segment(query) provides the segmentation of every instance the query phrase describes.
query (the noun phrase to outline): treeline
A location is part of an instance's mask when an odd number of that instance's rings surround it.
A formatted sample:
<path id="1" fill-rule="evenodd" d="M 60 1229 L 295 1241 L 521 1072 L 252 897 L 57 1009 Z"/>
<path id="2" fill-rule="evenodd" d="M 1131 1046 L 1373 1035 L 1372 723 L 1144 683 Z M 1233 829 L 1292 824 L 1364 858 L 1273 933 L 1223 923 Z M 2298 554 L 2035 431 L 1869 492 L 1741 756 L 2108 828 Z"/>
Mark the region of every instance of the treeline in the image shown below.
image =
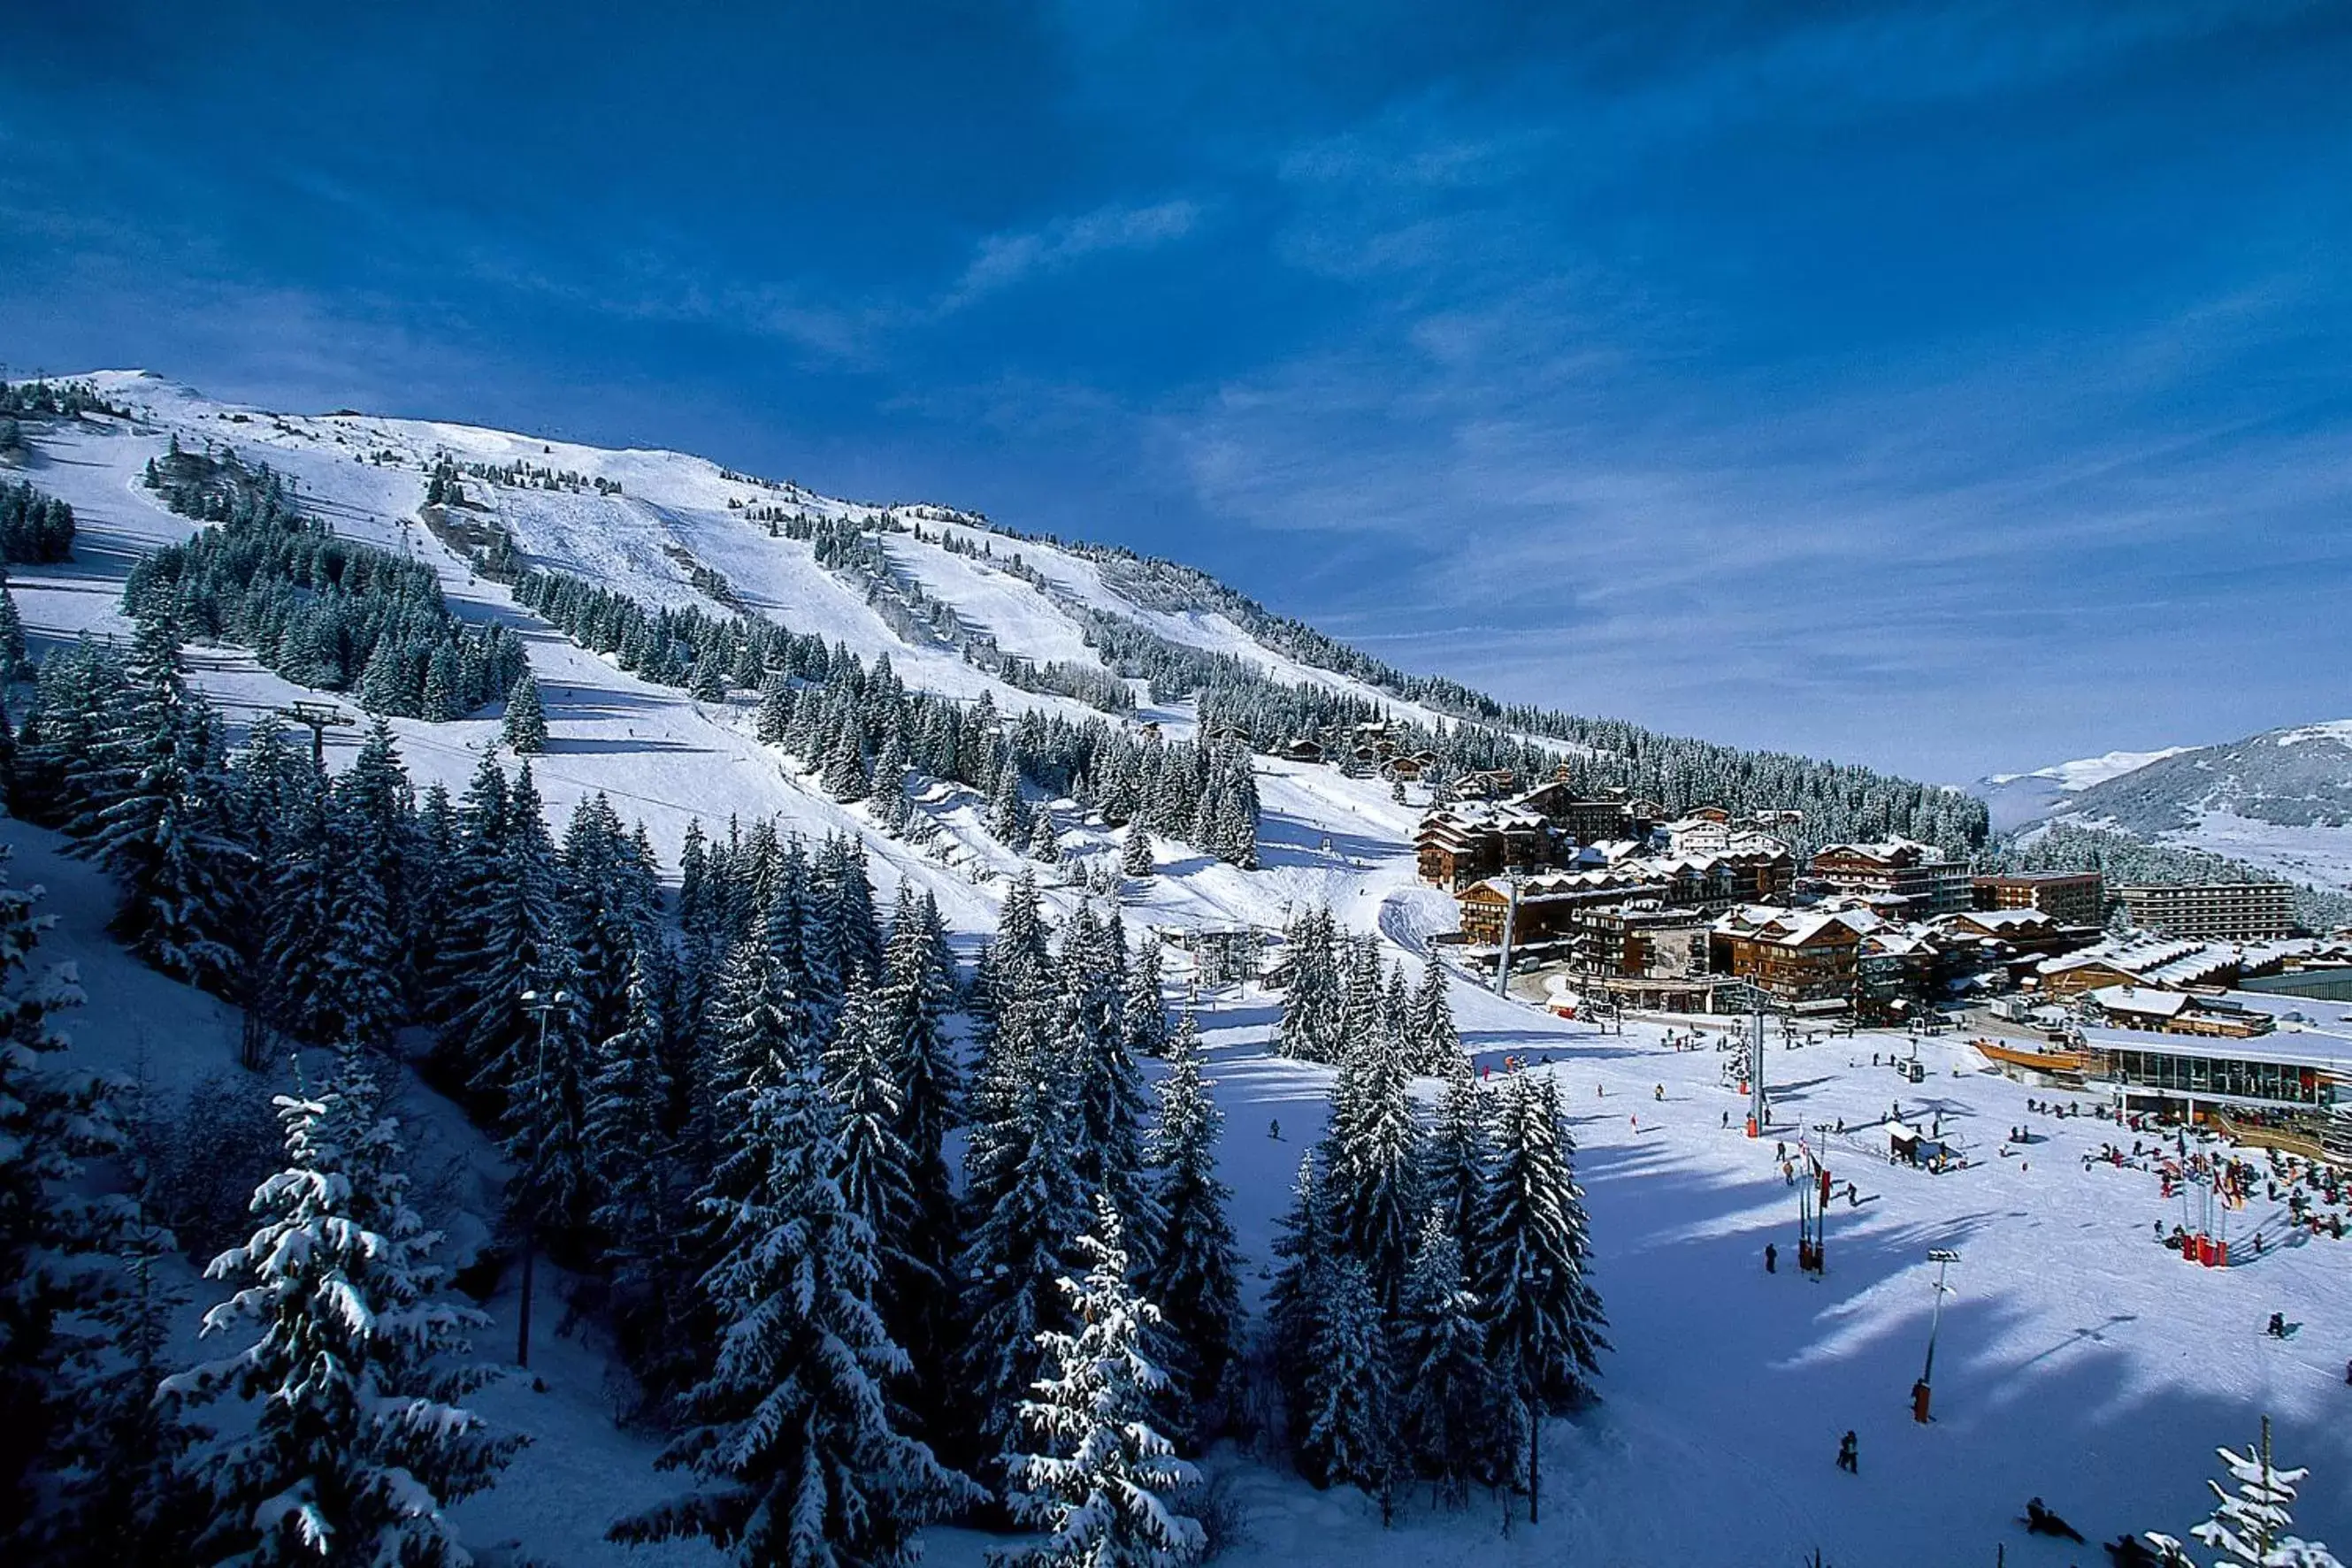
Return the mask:
<path id="1" fill-rule="evenodd" d="M 26 483 L 0 483 L 0 553 L 8 564 L 43 564 L 70 559 L 75 532 L 75 516 L 68 503 L 44 494 Z M 13 444 L 11 431 L 0 430 L 0 451 Z"/>
<path id="2" fill-rule="evenodd" d="M 458 718 L 509 689 L 527 664 L 520 641 L 499 624 L 467 625 L 450 614 L 431 567 L 345 539 L 294 505 L 281 476 L 264 465 L 247 467 L 232 451 L 215 455 L 181 451 L 174 437 L 172 451 L 149 467 L 149 481 L 174 511 L 218 524 L 140 560 L 124 589 L 124 608 L 135 616 L 166 618 L 184 638 L 232 642 L 251 648 L 265 665 L 300 685 L 352 693 L 368 711 L 438 721 Z"/>
<path id="3" fill-rule="evenodd" d="M 71 418 L 92 413 L 128 417 L 129 410 L 108 400 L 90 382 L 74 380 L 54 381 L 44 378 L 23 382 L 0 381 L 0 416 L 59 417 Z"/>
<path id="4" fill-rule="evenodd" d="M 1238 866 L 1255 866 L 1259 800 L 1246 750 L 1140 737 L 1095 718 L 1078 722 L 1030 711 L 1004 720 L 986 695 L 968 707 L 904 685 L 883 654 L 869 666 L 843 646 L 763 620 L 715 616 L 695 607 L 656 608 L 566 574 L 535 570 L 515 584 L 517 599 L 586 647 L 655 683 L 685 688 L 701 701 L 723 701 L 733 688 L 758 689 L 757 737 L 800 758 L 838 800 L 861 800 L 877 792 L 878 779 L 899 788 L 881 789 L 886 826 L 903 828 L 908 770 L 989 795 L 988 827 L 1003 842 L 1036 849 L 1036 823 L 1051 815 L 1029 792 L 1069 797 L 1117 826 L 1139 821 L 1158 836 L 1184 841 Z"/>

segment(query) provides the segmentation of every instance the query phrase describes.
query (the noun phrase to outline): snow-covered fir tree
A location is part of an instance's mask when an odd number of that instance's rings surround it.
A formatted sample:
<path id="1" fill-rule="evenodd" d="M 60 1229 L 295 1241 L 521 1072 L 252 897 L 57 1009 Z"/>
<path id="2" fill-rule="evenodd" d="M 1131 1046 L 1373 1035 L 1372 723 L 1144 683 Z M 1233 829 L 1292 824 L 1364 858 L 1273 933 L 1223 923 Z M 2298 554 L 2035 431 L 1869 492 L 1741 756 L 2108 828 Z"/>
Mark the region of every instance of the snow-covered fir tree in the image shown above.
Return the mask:
<path id="1" fill-rule="evenodd" d="M 464 812 L 467 830 L 450 946 L 452 992 L 444 1005 L 450 1020 L 440 1042 L 446 1057 L 481 1092 L 497 1099 L 530 1064 L 524 1041 L 536 1048 L 536 1024 L 521 1005 L 522 994 L 546 984 L 551 991 L 561 961 L 562 944 L 556 858 L 527 762 L 509 790 L 489 785 L 479 772 L 468 791 Z M 482 769 L 496 779 L 497 763 L 486 756 Z"/>
<path id="2" fill-rule="evenodd" d="M 1138 880 L 1149 878 L 1154 874 L 1156 862 L 1152 841 L 1149 830 L 1142 823 L 1133 823 L 1127 829 L 1120 857 L 1120 872 L 1127 877 Z"/>
<path id="3" fill-rule="evenodd" d="M 246 857 L 221 831 L 222 776 L 210 706 L 188 689 L 179 666 L 177 631 L 166 618 L 155 614 L 141 621 L 126 666 L 127 684 L 88 764 L 105 783 L 93 791 L 70 828 L 81 840 L 73 850 L 104 866 L 120 882 L 124 898 L 110 927 L 137 953 L 169 976 L 216 989 L 227 985 L 240 963 L 229 936 L 236 909 L 233 883 Z"/>
<path id="4" fill-rule="evenodd" d="M 2309 1472 L 2305 1468 L 2282 1469 L 2273 1461 L 2269 1418 L 2263 1417 L 2259 1443 L 2240 1453 L 2224 1447 L 2216 1451 L 2235 1487 L 2228 1490 L 2219 1481 L 2207 1481 L 2217 1501 L 2211 1514 L 2189 1532 L 2215 1553 L 2211 1568 L 2344 1568 L 2326 1545 L 2294 1535 L 2292 1508 Z M 2189 1549 L 2179 1538 L 2151 1531 L 2147 1539 L 2166 1564 L 2191 1565 Z"/>
<path id="5" fill-rule="evenodd" d="M 1365 1268 L 1356 1259 L 1334 1259 L 1324 1270 L 1318 1322 L 1307 1352 L 1313 1374 L 1304 1380 L 1304 1406 L 1293 1412 L 1301 1472 L 1320 1488 L 1342 1483 L 1358 1487 L 1381 1503 L 1384 1523 L 1389 1516 L 1397 1466 L 1394 1383 L 1381 1307 Z"/>
<path id="6" fill-rule="evenodd" d="M 1123 983 L 1122 1020 L 1129 1052 L 1135 1057 L 1146 1058 L 1164 1056 L 1169 1038 L 1168 1011 L 1164 996 L 1160 941 L 1149 932 L 1130 957 Z"/>
<path id="7" fill-rule="evenodd" d="M 548 727 L 541 695 L 535 677 L 527 668 L 517 677 L 508 692 L 500 735 L 500 740 L 520 757 L 544 753 L 549 738 Z"/>
<path id="8" fill-rule="evenodd" d="M 1186 1011 L 1167 1048 L 1168 1071 L 1158 1084 L 1159 1108 L 1146 1153 L 1161 1230 L 1153 1255 L 1139 1278 L 1139 1290 L 1159 1304 L 1167 1332 L 1160 1359 L 1170 1377 L 1171 1407 L 1180 1430 L 1195 1444 L 1213 1430 L 1235 1360 L 1240 1312 L 1240 1263 L 1228 1210 L 1233 1190 L 1217 1176 L 1217 1145 L 1224 1118 L 1212 1093 L 1215 1082 L 1204 1076 L 1196 1019 Z"/>
<path id="9" fill-rule="evenodd" d="M 1155 1253 L 1160 1214 L 1143 1177 L 1143 1127 L 1150 1107 L 1139 1066 L 1129 1050 L 1123 1019 L 1120 973 L 1124 945 L 1116 926 L 1097 919 L 1090 905 L 1082 904 L 1066 925 L 1058 963 L 1063 1018 L 1059 1030 L 1067 1074 L 1076 1100 L 1077 1174 L 1089 1188 L 1106 1195 L 1121 1215 L 1129 1249 L 1147 1261 Z"/>
<path id="10" fill-rule="evenodd" d="M 725 1113 L 741 1131 L 703 1209 L 719 1239 L 719 1256 L 699 1286 L 719 1336 L 711 1369 L 687 1398 L 692 1423 L 661 1456 L 665 1467 L 690 1469 L 699 1483 L 691 1493 L 614 1526 L 614 1538 L 635 1542 L 699 1535 L 747 1565 L 838 1568 L 893 1568 L 915 1561 L 919 1525 L 975 1496 L 973 1489 L 896 1427 L 885 1383 L 907 1370 L 906 1354 L 889 1339 L 873 1299 L 877 1274 L 874 1236 L 842 1193 L 839 1136 L 814 1061 L 804 1048 L 757 1067 L 730 1092 Z"/>
<path id="11" fill-rule="evenodd" d="M 1433 1124 L 1423 1144 L 1423 1201 L 1438 1214 L 1449 1233 L 1465 1248 L 1475 1242 L 1492 1153 L 1491 1106 L 1466 1057 L 1457 1053 L 1452 1059 Z"/>
<path id="12" fill-rule="evenodd" d="M 1422 1189 L 1423 1138 L 1400 1051 L 1378 1027 L 1348 1051 L 1331 1092 L 1331 1116 L 1325 1142 L 1323 1190 L 1336 1242 L 1360 1263 L 1382 1310 L 1393 1312 L 1400 1298 L 1423 1209 Z M 1370 966 L 1372 997 L 1378 998 L 1376 957 Z"/>
<path id="13" fill-rule="evenodd" d="M 54 917 L 35 913 L 36 894 L 5 882 L 6 850 L 0 848 L 0 1543 L 15 1536 L 28 1554 L 35 1545 L 36 1501 L 60 1456 L 59 1440 L 78 1416 L 63 1373 L 77 1349 L 74 1319 L 103 1306 L 110 1289 L 104 1256 L 115 1216 L 89 1195 L 82 1180 L 84 1161 L 121 1146 L 108 1082 L 64 1062 L 67 1041 L 49 1021 L 55 1011 L 79 1004 L 80 993 L 66 971 L 37 967 L 37 944 Z"/>
<path id="14" fill-rule="evenodd" d="M 588 1219 L 609 1279 L 609 1300 L 624 1351 L 657 1390 L 677 1374 L 678 1359 L 667 1332 L 679 1313 L 680 1241 L 687 1227 L 677 1141 L 666 1124 L 674 1088 L 665 1061 L 669 1032 L 662 1001 L 669 982 L 661 948 L 649 945 L 633 958 L 623 1025 L 593 1047 L 583 1131 L 593 1180 L 594 1204 Z"/>
<path id="15" fill-rule="evenodd" d="M 1090 1260 L 1083 1281 L 1060 1279 L 1073 1327 L 1043 1334 L 1044 1373 L 1020 1407 L 1021 1427 L 1037 1447 L 1006 1459 L 1015 1516 L 1047 1531 L 1044 1542 L 1002 1560 L 1038 1568 L 1169 1568 L 1198 1559 L 1207 1544 L 1202 1526 L 1174 1507 L 1175 1496 L 1197 1485 L 1198 1476 L 1155 1427 L 1155 1406 L 1168 1381 L 1146 1350 L 1160 1312 L 1131 1286 L 1120 1218 L 1108 1198 L 1097 1195 L 1093 1231 L 1076 1239 L 1076 1250 Z"/>
<path id="16" fill-rule="evenodd" d="M 1393 1358 L 1399 1393 L 1397 1415 L 1402 1448 L 1417 1473 L 1431 1481 L 1444 1500 L 1459 1506 L 1472 1481 L 1494 1474 L 1496 1456 L 1504 1446 L 1495 1382 L 1486 1360 L 1486 1325 L 1477 1299 L 1467 1287 L 1461 1243 L 1444 1215 L 1433 1211 L 1423 1227 L 1396 1325 Z"/>
<path id="17" fill-rule="evenodd" d="M 1407 1035 L 1410 1041 L 1409 1070 L 1417 1075 L 1453 1078 L 1458 1066 L 1465 1065 L 1460 1036 L 1452 1013 L 1445 973 L 1433 956 L 1426 961 L 1407 1010 Z"/>
<path id="18" fill-rule="evenodd" d="M 838 1158 L 835 1175 L 849 1209 L 862 1220 L 872 1236 L 877 1260 L 877 1296 L 887 1322 L 895 1306 L 888 1286 L 913 1284 L 910 1250 L 919 1218 L 910 1151 L 899 1134 L 903 1106 L 872 984 L 862 968 L 854 972 L 830 1040 L 823 1055 L 823 1084 L 831 1102 Z"/>
<path id="19" fill-rule="evenodd" d="M 214 1501 L 204 1556 L 256 1564 L 395 1563 L 455 1567 L 470 1562 L 446 1509 L 491 1483 L 521 1438 L 495 1433 L 458 1402 L 488 1378 L 487 1370 L 454 1364 L 467 1330 L 488 1324 L 482 1315 L 435 1301 L 441 1272 L 426 1260 L 438 1240 L 408 1205 L 395 1124 L 378 1113 L 375 1091 L 356 1052 L 344 1052 L 332 1081 L 319 1096 L 279 1096 L 288 1166 L 256 1191 L 255 1208 L 265 1217 L 249 1241 L 213 1260 L 211 1277 L 242 1282 L 233 1297 L 205 1314 L 206 1334 L 250 1332 L 253 1341 L 236 1354 L 175 1375 L 163 1385 L 168 1395 L 201 1404 L 231 1395 L 253 1406 L 253 1425 L 205 1451 L 199 1466 Z"/>
<path id="20" fill-rule="evenodd" d="M 1286 934 L 1292 972 L 1273 1040 L 1276 1053 L 1305 1061 L 1337 1062 L 1348 1046 L 1346 993 L 1338 951 L 1339 938 L 1329 910 L 1318 907 L 1306 910 L 1294 918 Z"/>
<path id="21" fill-rule="evenodd" d="M 1504 1089 L 1495 1124 L 1495 1152 L 1469 1254 L 1472 1284 L 1486 1315 L 1487 1364 L 1516 1411 L 1515 1421 L 1532 1454 L 1545 1416 L 1590 1397 L 1600 1350 L 1608 1348 L 1599 1299 L 1584 1274 L 1591 1249 L 1580 1191 L 1574 1183 L 1570 1162 L 1573 1150 L 1551 1075 L 1516 1074 Z"/>
<path id="22" fill-rule="evenodd" d="M 964 1284 L 961 1388 L 971 1402 L 982 1453 L 1003 1453 L 1015 1438 L 1020 1406 L 1038 1375 L 1040 1335 L 1066 1328 L 1066 1305 L 1057 1282 L 1074 1269 L 1068 1249 L 1087 1223 L 1087 1191 L 1077 1172 L 1076 1113 L 1067 1102 L 1069 1087 L 1055 1075 L 1029 1075 L 1007 1086 L 1003 1102 L 991 1104 L 989 1120 L 973 1127 L 974 1145 L 988 1149 L 988 1164 L 974 1176 L 966 1244 L 957 1270 Z"/>

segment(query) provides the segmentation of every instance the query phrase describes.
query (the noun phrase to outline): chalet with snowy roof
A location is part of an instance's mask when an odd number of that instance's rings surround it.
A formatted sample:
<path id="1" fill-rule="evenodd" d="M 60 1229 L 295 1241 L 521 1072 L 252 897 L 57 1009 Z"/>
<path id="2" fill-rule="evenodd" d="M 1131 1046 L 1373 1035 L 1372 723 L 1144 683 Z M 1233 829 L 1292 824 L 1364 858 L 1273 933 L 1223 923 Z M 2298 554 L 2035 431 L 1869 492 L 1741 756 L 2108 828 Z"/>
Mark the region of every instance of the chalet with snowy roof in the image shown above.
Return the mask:
<path id="1" fill-rule="evenodd" d="M 1325 759 L 1326 751 L 1321 742 L 1310 737 L 1298 737 L 1285 742 L 1276 749 L 1276 755 L 1287 760 L 1307 763 L 1320 763 Z"/>
<path id="2" fill-rule="evenodd" d="M 2021 977 L 2032 962 L 2087 947 L 2100 941 L 2103 934 L 2096 926 L 2067 923 L 2036 907 L 1971 910 L 1938 917 L 1934 925 L 1953 936 L 1970 937 L 2004 948 Z"/>
<path id="3" fill-rule="evenodd" d="M 1463 940 L 1476 946 L 1496 946 L 1501 942 L 1507 920 L 1511 920 L 1514 945 L 1522 949 L 1567 938 L 1574 911 L 1582 907 L 1622 903 L 1637 897 L 1656 898 L 1663 890 L 1654 880 L 1627 866 L 1541 873 L 1517 880 L 1517 915 L 1511 916 L 1512 885 L 1503 878 L 1486 879 L 1464 890 L 1456 896 Z"/>
<path id="4" fill-rule="evenodd" d="M 1875 918 L 1862 911 L 1797 911 L 1752 905 L 1719 916 L 1710 932 L 1710 968 L 1744 979 L 1773 998 L 1777 1004 L 1797 1013 L 1822 1014 L 1847 1011 L 1853 1006 L 1863 938 Z"/>
<path id="5" fill-rule="evenodd" d="M 1939 848 L 1898 837 L 1884 841 L 1831 845 L 1815 855 L 1810 867 L 1812 878 L 1825 888 L 1839 892 L 1891 894 L 1906 899 L 1910 915 L 1923 919 L 1971 907 L 1971 874 L 1966 863 L 1950 860 Z"/>
<path id="6" fill-rule="evenodd" d="M 1755 847 L 1710 853 L 1649 857 L 1639 862 L 1665 883 L 1667 903 L 1689 906 L 1717 908 L 1743 903 L 1765 904 L 1784 901 L 1793 886 L 1795 862 L 1786 847 L 1773 843 L 1769 848 Z"/>
<path id="7" fill-rule="evenodd" d="M 1508 795 L 1517 784 L 1517 774 L 1509 768 L 1467 772 L 1455 781 L 1453 793 L 1459 801 L 1489 800 Z"/>
<path id="8" fill-rule="evenodd" d="M 1422 879 L 1455 893 L 1486 878 L 1508 873 L 1532 873 L 1545 869 L 1554 862 L 1556 832 L 1549 822 L 1533 812 L 1483 802 L 1455 802 L 1425 813 L 1415 833 L 1417 869 Z"/>
<path id="9" fill-rule="evenodd" d="M 1642 838 L 1647 835 L 1650 821 L 1638 813 L 1635 802 L 1621 791 L 1604 791 L 1597 796 L 1584 796 L 1567 780 L 1556 779 L 1537 786 L 1514 798 L 1512 803 L 1539 813 L 1579 843 L 1624 838 Z"/>

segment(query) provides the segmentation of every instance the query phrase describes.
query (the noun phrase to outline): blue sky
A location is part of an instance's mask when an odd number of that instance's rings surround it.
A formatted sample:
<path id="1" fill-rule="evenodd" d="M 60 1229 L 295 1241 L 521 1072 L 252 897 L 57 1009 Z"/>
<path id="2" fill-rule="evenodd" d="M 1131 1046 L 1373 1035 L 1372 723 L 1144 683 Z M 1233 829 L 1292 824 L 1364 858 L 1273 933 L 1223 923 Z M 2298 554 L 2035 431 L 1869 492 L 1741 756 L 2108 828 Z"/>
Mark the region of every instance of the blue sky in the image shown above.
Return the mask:
<path id="1" fill-rule="evenodd" d="M 2351 714 L 2352 613 L 2352 7 L 2290 5 L 863 5 L 652 7 L 53 5 L 13 18 L 0 59 L 0 356 L 14 369 L 145 365 L 226 397 L 472 420 L 612 443 L 671 444 L 865 499 L 944 499 L 1013 523 L 1179 556 L 1411 668 L 1444 670 L 1504 695 L 1734 740 L 1836 754 L 1948 778 Z"/>

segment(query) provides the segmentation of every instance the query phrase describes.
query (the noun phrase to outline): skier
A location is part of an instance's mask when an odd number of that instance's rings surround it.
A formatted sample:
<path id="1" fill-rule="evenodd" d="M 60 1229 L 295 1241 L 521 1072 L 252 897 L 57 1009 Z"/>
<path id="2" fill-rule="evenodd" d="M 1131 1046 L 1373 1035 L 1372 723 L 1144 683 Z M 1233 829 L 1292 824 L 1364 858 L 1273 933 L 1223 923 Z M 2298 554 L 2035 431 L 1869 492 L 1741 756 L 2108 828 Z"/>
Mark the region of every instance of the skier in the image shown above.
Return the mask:
<path id="1" fill-rule="evenodd" d="M 1280 1141 L 1282 1136 L 1278 1118 L 1270 1120 L 1269 1128 L 1269 1139 L 1276 1141 Z"/>
<path id="2" fill-rule="evenodd" d="M 1837 1457 L 1837 1467 L 1858 1477 L 1857 1435 L 1850 1428 L 1841 1440 Z"/>
<path id="3" fill-rule="evenodd" d="M 1728 1124 L 1728 1114 L 1727 1110 L 1722 1113 L 1721 1124 L 1722 1128 L 1727 1129 Z"/>
<path id="4" fill-rule="evenodd" d="M 1777 1272 L 1777 1246 L 1769 1242 L 1764 1250 L 1765 1266 L 1768 1274 Z"/>
<path id="5" fill-rule="evenodd" d="M 1658 1083 L 1654 1090 L 1654 1097 L 1656 1102 L 1663 1103 L 1664 1096 L 1663 1083 Z"/>
<path id="6" fill-rule="evenodd" d="M 2284 1321 L 2282 1312 L 2273 1312 L 2270 1316 L 2265 1333 L 2271 1337 L 2282 1339 L 2285 1337 Z"/>

